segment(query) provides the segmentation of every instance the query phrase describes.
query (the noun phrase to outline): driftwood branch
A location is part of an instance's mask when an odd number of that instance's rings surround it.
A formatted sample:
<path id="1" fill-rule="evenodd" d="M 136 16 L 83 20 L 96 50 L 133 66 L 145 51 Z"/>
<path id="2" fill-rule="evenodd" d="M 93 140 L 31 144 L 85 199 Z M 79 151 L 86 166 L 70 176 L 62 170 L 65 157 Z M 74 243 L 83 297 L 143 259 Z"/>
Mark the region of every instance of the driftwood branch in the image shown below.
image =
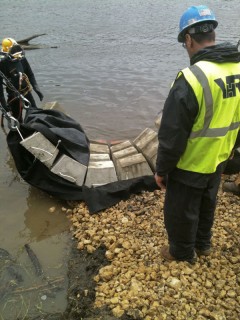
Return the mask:
<path id="1" fill-rule="evenodd" d="M 27 38 L 20 40 L 17 41 L 18 44 L 23 45 L 29 45 L 29 41 L 37 37 L 42 36 L 47 34 L 44 33 L 42 34 L 37 34 Z"/>
<path id="2" fill-rule="evenodd" d="M 43 271 L 40 263 L 36 255 L 32 249 L 31 248 L 29 244 L 25 244 L 24 246 L 33 265 L 37 276 L 41 276 L 43 273 Z"/>
<path id="3" fill-rule="evenodd" d="M 30 42 L 31 40 L 40 36 L 47 35 L 44 33 L 42 34 L 36 34 L 24 39 L 20 40 L 17 41 L 17 43 L 21 45 L 23 49 L 28 50 L 40 49 L 44 48 L 48 48 L 48 46 L 37 44 L 29 44 L 29 40 Z M 57 48 L 57 46 L 52 46 L 49 48 Z"/>
<path id="4" fill-rule="evenodd" d="M 58 278 L 52 280 L 49 280 L 48 283 L 39 285 L 33 287 L 23 288 L 18 288 L 12 291 L 13 294 L 18 294 L 23 293 L 30 292 L 38 290 L 50 290 L 60 286 L 61 284 L 62 286 L 64 282 L 64 278 L 62 277 Z"/>

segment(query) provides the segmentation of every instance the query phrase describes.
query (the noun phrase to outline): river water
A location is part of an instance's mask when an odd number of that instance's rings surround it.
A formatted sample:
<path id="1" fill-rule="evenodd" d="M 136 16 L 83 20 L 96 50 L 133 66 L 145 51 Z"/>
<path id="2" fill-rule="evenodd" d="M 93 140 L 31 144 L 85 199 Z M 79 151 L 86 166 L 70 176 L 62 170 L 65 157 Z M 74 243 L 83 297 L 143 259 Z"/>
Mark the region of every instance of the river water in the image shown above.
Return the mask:
<path id="1" fill-rule="evenodd" d="M 41 44 L 47 48 L 25 51 L 44 96 L 43 103 L 39 102 L 38 97 L 34 94 L 38 105 L 50 101 L 57 101 L 66 112 L 80 123 L 90 139 L 107 139 L 112 140 L 133 139 L 147 127 L 154 128 L 154 121 L 157 114 L 162 108 L 170 86 L 179 70 L 188 65 L 188 58 L 185 51 L 176 40 L 179 18 L 184 10 L 193 4 L 192 1 L 125 0 L 1 0 L 1 19 L 0 38 L 11 37 L 20 40 L 36 34 L 46 34 L 31 41 L 31 44 Z M 28 242 L 40 261 L 46 277 L 53 279 L 57 277 L 66 277 L 68 247 L 71 239 L 68 222 L 62 210 L 62 203 L 27 185 L 19 176 L 7 147 L 5 134 L 2 130 L 0 134 L 1 155 L 0 160 L 0 247 L 8 251 L 14 258 L 15 263 L 25 271 L 24 287 L 33 287 L 41 284 L 35 275 L 33 267 L 24 247 Z M 16 319 L 16 314 L 22 320 L 26 314 L 39 314 L 43 312 L 63 312 L 66 307 L 66 292 L 67 282 L 63 282 L 63 289 L 50 298 L 46 295 L 31 294 L 31 299 L 25 294 L 9 294 L 0 300 L 0 319 L 9 320 Z M 228 41 L 235 43 L 240 39 L 240 24 L 239 20 L 240 4 L 239 0 L 216 0 L 203 2 L 213 9 L 219 22 L 217 30 L 217 42 Z M 49 212 L 49 207 L 55 207 L 54 213 Z"/>

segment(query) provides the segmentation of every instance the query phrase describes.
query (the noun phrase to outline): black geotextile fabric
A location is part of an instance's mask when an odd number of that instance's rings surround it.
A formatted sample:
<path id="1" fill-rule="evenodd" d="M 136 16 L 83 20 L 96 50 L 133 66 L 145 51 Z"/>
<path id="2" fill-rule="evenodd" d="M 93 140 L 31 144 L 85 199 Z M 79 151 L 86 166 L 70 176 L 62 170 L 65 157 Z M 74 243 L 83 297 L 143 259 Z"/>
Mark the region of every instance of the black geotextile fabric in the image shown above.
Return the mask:
<path id="1" fill-rule="evenodd" d="M 154 175 L 150 176 L 144 176 L 137 178 L 126 180 L 119 181 L 107 184 L 100 187 L 91 188 L 83 187 L 84 200 L 86 203 L 90 212 L 90 213 L 94 213 L 104 209 L 112 206 L 116 204 L 122 200 L 126 200 L 129 199 L 130 195 L 139 193 L 142 191 L 153 191 L 159 189 L 155 182 Z"/>
<path id="2" fill-rule="evenodd" d="M 22 178 L 31 185 L 61 200 L 85 201 L 91 214 L 105 209 L 121 201 L 129 198 L 131 194 L 140 192 L 145 190 L 150 191 L 158 189 L 153 176 L 146 176 L 134 179 L 110 183 L 106 185 L 94 188 L 89 188 L 85 186 L 81 187 L 53 173 L 40 161 L 36 158 L 20 144 L 22 139 L 17 131 L 10 131 L 7 137 L 7 142 L 15 163 L 17 169 Z M 24 139 L 30 136 L 35 132 L 40 132 L 53 144 L 59 148 L 59 155 L 55 161 L 64 154 L 87 166 L 89 161 L 89 141 L 81 126 L 74 120 L 62 112 L 55 110 L 40 110 L 33 110 L 25 117 L 24 122 L 20 126 L 20 130 L 21 134 Z"/>

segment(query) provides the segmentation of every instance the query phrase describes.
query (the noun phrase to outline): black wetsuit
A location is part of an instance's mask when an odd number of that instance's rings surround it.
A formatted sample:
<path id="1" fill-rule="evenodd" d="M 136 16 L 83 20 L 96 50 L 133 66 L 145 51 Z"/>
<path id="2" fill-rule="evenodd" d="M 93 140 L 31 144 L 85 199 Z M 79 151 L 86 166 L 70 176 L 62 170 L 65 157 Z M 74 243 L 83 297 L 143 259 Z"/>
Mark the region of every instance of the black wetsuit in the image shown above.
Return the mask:
<path id="1" fill-rule="evenodd" d="M 38 86 L 35 77 L 31 68 L 26 58 L 12 60 L 7 54 L 5 57 L 1 59 L 0 64 L 0 70 L 10 81 L 14 87 L 18 90 L 20 89 L 20 75 L 23 74 L 27 75 L 28 79 L 34 90 Z M 13 116 L 20 121 L 22 121 L 22 108 L 21 103 L 17 97 L 17 93 L 7 86 L 6 88 L 7 96 L 7 103 L 9 106 Z M 37 108 L 35 101 L 30 91 L 24 95 L 27 100 L 31 103 L 31 108 Z M 4 99 L 3 79 L 0 75 L 0 101 L 2 102 Z M 25 87 L 27 84 L 25 80 L 23 80 L 21 86 Z"/>

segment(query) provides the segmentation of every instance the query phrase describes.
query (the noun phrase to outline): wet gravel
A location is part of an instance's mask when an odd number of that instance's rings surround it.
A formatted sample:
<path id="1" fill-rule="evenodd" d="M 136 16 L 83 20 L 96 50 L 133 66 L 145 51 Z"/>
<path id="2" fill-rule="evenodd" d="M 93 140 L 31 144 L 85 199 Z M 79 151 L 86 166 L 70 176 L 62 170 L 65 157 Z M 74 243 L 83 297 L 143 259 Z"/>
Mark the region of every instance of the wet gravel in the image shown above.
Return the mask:
<path id="1" fill-rule="evenodd" d="M 233 320 L 238 319 L 240 312 L 240 260 L 239 245 L 240 197 L 224 192 L 220 189 L 218 195 L 218 202 L 216 211 L 212 242 L 213 252 L 207 257 L 199 257 L 195 266 L 185 262 L 166 262 L 159 256 L 160 247 L 168 242 L 163 223 L 163 209 L 164 191 L 144 192 L 140 194 L 131 196 L 129 200 L 122 201 L 113 207 L 96 214 L 90 215 L 84 203 L 79 203 L 72 209 L 64 209 L 72 224 L 73 244 L 73 257 L 70 261 L 69 268 L 69 279 L 70 283 L 68 295 L 69 303 L 65 315 L 66 319 L 135 319 L 158 320 L 164 319 Z M 234 180 L 234 175 L 229 178 Z"/>

